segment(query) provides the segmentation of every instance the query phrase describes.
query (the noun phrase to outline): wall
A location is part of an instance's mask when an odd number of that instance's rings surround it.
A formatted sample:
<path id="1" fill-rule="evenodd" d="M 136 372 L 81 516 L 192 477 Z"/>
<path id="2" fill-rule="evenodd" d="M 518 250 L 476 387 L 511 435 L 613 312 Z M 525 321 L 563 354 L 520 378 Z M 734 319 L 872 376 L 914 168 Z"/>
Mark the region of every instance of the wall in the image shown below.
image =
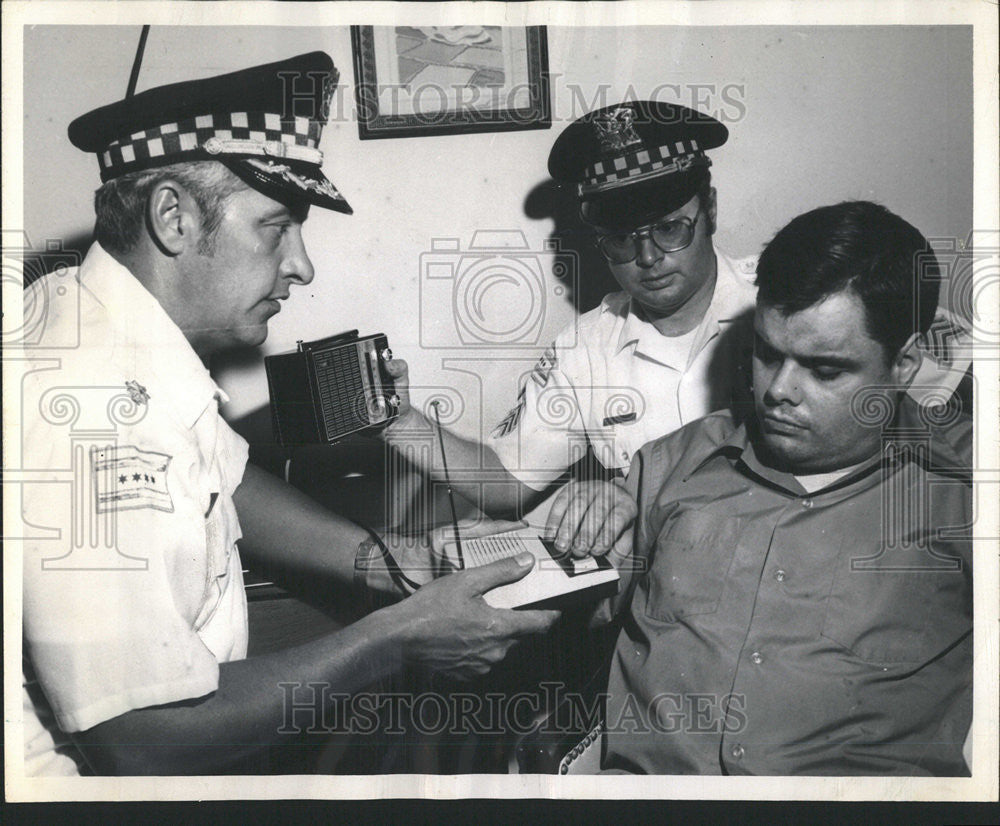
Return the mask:
<path id="1" fill-rule="evenodd" d="M 717 244 L 731 254 L 752 254 L 792 216 L 812 207 L 848 198 L 874 198 L 903 215 L 929 236 L 966 236 L 972 225 L 972 30 L 960 27 L 549 28 L 554 121 L 552 130 L 360 142 L 351 109 L 354 89 L 347 29 L 228 27 L 224 29 L 153 27 L 138 88 L 237 69 L 314 49 L 326 49 L 342 71 L 338 113 L 324 134 L 325 170 L 355 208 L 353 218 L 314 210 L 304 232 L 318 276 L 287 303 L 260 352 L 230 357 L 214 366 L 220 382 L 234 398 L 227 413 L 238 418 L 267 402 L 261 356 L 350 327 L 386 331 L 397 354 L 409 360 L 415 384 L 456 389 L 465 406 L 455 426 L 468 436 L 500 419 L 514 399 L 519 377 L 560 327 L 575 316 L 574 300 L 588 309 L 607 286 L 589 259 L 580 265 L 588 280 L 567 290 L 548 270 L 552 256 L 540 256 L 544 271 L 533 309 L 541 327 L 504 351 L 427 345 L 457 341 L 456 316 L 469 310 L 454 306 L 448 289 L 430 294 L 420 266 L 434 238 L 457 238 L 466 250 L 476 230 L 521 230 L 531 252 L 541 251 L 556 227 L 546 169 L 547 152 L 559 129 L 588 108 L 634 95 L 697 105 L 728 120 L 731 141 L 713 154 L 720 215 Z M 74 116 L 123 95 L 139 30 L 132 27 L 36 27 L 25 32 L 25 229 L 34 244 L 53 237 L 85 249 L 92 218 L 91 195 L 98 182 L 96 160 L 73 149 L 65 139 L 65 127 Z M 488 314 L 505 307 L 528 314 L 524 291 L 501 285 L 485 293 Z"/>

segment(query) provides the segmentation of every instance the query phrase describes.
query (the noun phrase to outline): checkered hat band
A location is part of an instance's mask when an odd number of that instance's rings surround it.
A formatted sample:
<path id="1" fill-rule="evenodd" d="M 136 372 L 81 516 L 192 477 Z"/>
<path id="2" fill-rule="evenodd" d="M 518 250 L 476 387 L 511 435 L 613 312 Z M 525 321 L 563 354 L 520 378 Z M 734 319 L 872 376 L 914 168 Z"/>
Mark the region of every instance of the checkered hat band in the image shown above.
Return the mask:
<path id="1" fill-rule="evenodd" d="M 236 112 L 198 116 L 154 127 L 137 132 L 125 139 L 111 143 L 98 157 L 101 170 L 105 175 L 121 172 L 152 161 L 194 151 L 211 139 L 238 146 L 241 141 L 247 154 L 264 154 L 263 145 L 280 143 L 290 147 L 299 147 L 316 151 L 323 125 L 303 117 L 283 121 L 276 113 L 252 112 Z M 250 148 L 260 144 L 261 152 L 255 152 Z"/>
<path id="2" fill-rule="evenodd" d="M 676 171 L 684 167 L 684 161 L 678 164 L 679 159 L 692 160 L 696 157 L 702 155 L 695 140 L 684 140 L 667 145 L 631 152 L 617 157 L 603 159 L 584 170 L 581 187 L 589 189 L 623 181 Z"/>

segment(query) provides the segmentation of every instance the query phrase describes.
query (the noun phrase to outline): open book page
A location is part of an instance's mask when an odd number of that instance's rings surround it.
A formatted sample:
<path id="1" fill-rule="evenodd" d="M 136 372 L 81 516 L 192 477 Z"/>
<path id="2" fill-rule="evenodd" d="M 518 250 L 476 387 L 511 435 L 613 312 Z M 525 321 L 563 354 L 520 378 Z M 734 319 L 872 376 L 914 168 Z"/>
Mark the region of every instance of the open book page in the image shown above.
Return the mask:
<path id="1" fill-rule="evenodd" d="M 483 596 L 490 605 L 499 608 L 515 608 L 562 604 L 562 598 L 572 595 L 581 599 L 598 599 L 607 595 L 609 588 L 613 594 L 619 575 L 604 557 L 573 558 L 570 554 L 560 554 L 551 542 L 541 539 L 534 529 L 526 528 L 462 541 L 462 551 L 466 568 L 482 566 L 526 551 L 532 553 L 536 560 L 534 568 L 522 580 L 495 588 Z"/>

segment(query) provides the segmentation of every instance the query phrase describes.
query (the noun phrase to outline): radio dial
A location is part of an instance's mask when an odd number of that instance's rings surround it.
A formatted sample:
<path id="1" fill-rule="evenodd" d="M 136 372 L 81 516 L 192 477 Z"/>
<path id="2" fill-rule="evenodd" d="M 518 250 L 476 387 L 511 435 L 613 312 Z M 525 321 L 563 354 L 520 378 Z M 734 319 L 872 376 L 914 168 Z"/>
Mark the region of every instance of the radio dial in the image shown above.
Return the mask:
<path id="1" fill-rule="evenodd" d="M 396 394 L 392 394 L 388 399 L 389 405 L 395 408 L 399 407 L 401 403 L 401 398 Z"/>
<path id="2" fill-rule="evenodd" d="M 393 356 L 391 348 L 386 347 L 380 352 L 381 358 L 385 361 L 392 360 Z"/>

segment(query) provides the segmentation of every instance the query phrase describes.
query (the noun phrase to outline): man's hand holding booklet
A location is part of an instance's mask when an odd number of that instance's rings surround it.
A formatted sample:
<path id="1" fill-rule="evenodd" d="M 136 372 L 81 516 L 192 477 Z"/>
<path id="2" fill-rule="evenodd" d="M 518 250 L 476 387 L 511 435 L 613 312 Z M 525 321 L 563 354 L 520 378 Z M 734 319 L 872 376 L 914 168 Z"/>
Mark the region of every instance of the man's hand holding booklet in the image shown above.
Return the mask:
<path id="1" fill-rule="evenodd" d="M 593 483 L 573 483 L 563 488 L 553 501 L 545 529 L 541 531 L 521 523 L 482 522 L 477 524 L 466 523 L 439 533 L 435 545 L 441 556 L 442 570 L 471 569 L 528 552 L 534 559 L 534 566 L 522 579 L 493 588 L 482 596 L 494 608 L 563 608 L 580 602 L 592 602 L 616 595 L 620 576 L 609 559 L 611 550 L 629 543 L 635 512 L 634 503 L 618 484 L 598 482 Z"/>
<path id="2" fill-rule="evenodd" d="M 535 560 L 532 570 L 520 580 L 494 588 L 483 595 L 486 602 L 494 608 L 560 608 L 579 600 L 594 600 L 614 595 L 617 591 L 618 573 L 604 556 L 578 558 L 567 552 L 557 552 L 553 541 L 540 538 L 536 529 L 522 527 L 517 529 L 475 538 L 460 540 L 465 569 L 478 567 L 526 552 L 530 553 Z M 450 539 L 443 547 L 449 558 L 457 558 L 457 543 Z"/>

